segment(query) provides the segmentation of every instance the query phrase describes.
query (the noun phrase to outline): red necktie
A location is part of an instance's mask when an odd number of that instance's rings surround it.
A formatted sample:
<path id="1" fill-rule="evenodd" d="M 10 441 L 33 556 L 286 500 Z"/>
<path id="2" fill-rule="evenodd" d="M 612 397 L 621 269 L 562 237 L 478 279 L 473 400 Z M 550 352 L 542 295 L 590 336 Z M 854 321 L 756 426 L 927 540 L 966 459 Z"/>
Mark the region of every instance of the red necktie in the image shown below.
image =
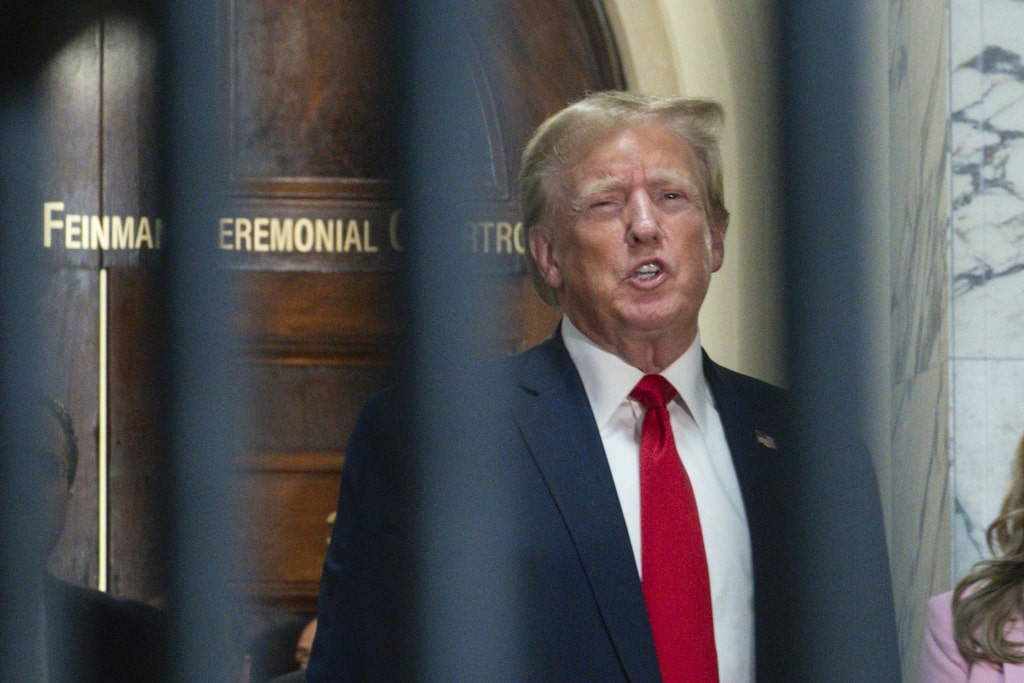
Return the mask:
<path id="1" fill-rule="evenodd" d="M 718 676 L 708 571 L 698 511 L 691 484 L 677 452 L 666 405 L 677 393 L 672 384 L 660 375 L 645 375 L 629 395 L 646 407 L 641 436 L 640 463 L 642 586 L 662 677 L 665 683 L 718 683 Z"/>

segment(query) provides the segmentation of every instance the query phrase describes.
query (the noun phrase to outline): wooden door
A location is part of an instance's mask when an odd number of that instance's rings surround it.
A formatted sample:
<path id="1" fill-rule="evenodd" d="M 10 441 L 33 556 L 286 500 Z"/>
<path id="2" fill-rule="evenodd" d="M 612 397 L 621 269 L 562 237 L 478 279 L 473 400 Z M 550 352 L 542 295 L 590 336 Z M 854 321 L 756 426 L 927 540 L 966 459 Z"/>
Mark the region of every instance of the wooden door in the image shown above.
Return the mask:
<path id="1" fill-rule="evenodd" d="M 51 560 L 51 570 L 63 579 L 146 601 L 159 602 L 164 591 L 157 551 L 156 469 L 155 359 L 152 353 L 152 266 L 158 258 L 161 225 L 156 214 L 154 92 L 155 45 L 149 27 L 140 19 L 103 18 L 81 23 L 75 37 L 50 58 L 39 79 L 46 127 L 46 148 L 42 164 L 41 238 L 48 268 L 43 299 L 46 389 L 70 409 L 81 454 L 64 536 Z"/>
<path id="2" fill-rule="evenodd" d="M 313 609 L 349 432 L 364 400 L 388 383 L 395 329 L 394 275 L 396 250 L 401 248 L 401 206 L 390 183 L 385 109 L 390 91 L 380 0 L 313 0 L 296 4 L 269 0 L 234 0 L 231 18 L 232 168 L 238 214 L 222 227 L 223 246 L 235 253 L 239 301 L 237 325 L 246 340 L 242 356 L 250 375 L 256 429 L 251 451 L 239 458 L 240 481 L 251 505 L 252 530 L 245 556 L 258 558 L 245 578 L 249 594 L 296 611 Z M 519 221 L 514 183 L 522 144 L 538 122 L 588 90 L 623 86 L 617 55 L 600 2 L 575 0 L 504 1 L 497 4 L 501 18 L 481 34 L 469 35 L 479 130 L 487 137 L 489 152 L 477 178 L 483 199 L 479 220 L 452 232 L 452 248 L 470 248 L 486 265 L 478 282 L 501 315 L 498 327 L 484 332 L 494 354 L 522 349 L 549 335 L 558 313 L 544 305 L 532 291 L 524 270 L 526 241 Z M 324 226 L 336 250 L 299 251 L 297 223 L 304 219 L 313 226 L 335 220 L 333 229 Z M 290 219 L 291 251 L 272 249 L 275 225 L 281 246 Z M 261 221 L 263 251 L 256 251 L 256 222 Z M 295 43 L 281 40 L 285 36 L 301 36 Z"/>
<path id="3" fill-rule="evenodd" d="M 365 399 L 391 381 L 397 307 L 392 298 L 402 240 L 401 203 L 394 194 L 385 110 L 392 104 L 383 0 L 226 0 L 226 72 L 230 97 L 230 209 L 210 231 L 210 243 L 229 260 L 237 306 L 229 323 L 241 339 L 235 358 L 244 371 L 251 434 L 235 455 L 238 491 L 244 504 L 244 541 L 236 565 L 239 585 L 256 603 L 298 612 L 312 611 L 350 430 Z M 108 17 L 87 29 L 56 58 L 43 77 L 51 145 L 47 158 L 43 231 L 51 272 L 44 301 L 52 330 L 49 353 L 55 391 L 75 416 L 82 456 L 69 526 L 54 561 L 55 571 L 74 581 L 94 586 L 103 578 L 112 593 L 159 601 L 162 583 L 156 536 L 157 412 L 155 338 L 159 326 L 151 311 L 163 226 L 156 212 L 154 83 L 156 49 L 143 23 Z M 500 21 L 469 35 L 479 128 L 489 142 L 478 180 L 483 199 L 477 220 L 452 232 L 453 248 L 469 248 L 487 265 L 477 277 L 502 321 L 485 333 L 489 351 L 500 353 L 530 346 L 549 334 L 558 314 L 534 295 L 524 271 L 525 240 L 515 203 L 518 154 L 528 134 L 544 117 L 590 90 L 624 86 L 616 49 L 599 0 L 499 0 Z M 105 242 L 89 230 L 93 220 L 112 224 Z M 104 468 L 96 453 L 105 444 Z M 107 561 L 99 562 L 101 536 Z"/>

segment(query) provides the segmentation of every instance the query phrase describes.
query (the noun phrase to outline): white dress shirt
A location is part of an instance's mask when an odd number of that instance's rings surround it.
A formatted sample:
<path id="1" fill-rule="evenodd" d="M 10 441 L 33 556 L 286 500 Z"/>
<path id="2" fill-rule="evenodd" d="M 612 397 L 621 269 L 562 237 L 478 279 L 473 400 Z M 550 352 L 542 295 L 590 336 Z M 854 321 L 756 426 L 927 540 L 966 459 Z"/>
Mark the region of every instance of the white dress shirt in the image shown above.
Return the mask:
<path id="1" fill-rule="evenodd" d="M 752 563 L 749 532 L 741 493 L 721 421 L 703 372 L 699 334 L 687 351 L 661 373 L 680 393 L 668 406 L 676 446 L 694 491 L 704 540 L 710 579 L 715 637 L 721 683 L 754 683 L 754 628 Z M 589 340 L 563 316 L 562 331 L 564 343 L 580 375 L 601 437 L 641 578 L 639 448 L 644 407 L 628 395 L 645 374 Z"/>

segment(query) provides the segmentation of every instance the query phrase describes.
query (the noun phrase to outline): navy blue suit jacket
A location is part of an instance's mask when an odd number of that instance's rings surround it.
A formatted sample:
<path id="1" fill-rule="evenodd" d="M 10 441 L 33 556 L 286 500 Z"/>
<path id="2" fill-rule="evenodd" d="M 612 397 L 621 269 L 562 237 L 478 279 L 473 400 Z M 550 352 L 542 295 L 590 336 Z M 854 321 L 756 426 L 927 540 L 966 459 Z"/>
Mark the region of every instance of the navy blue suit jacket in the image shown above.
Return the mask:
<path id="1" fill-rule="evenodd" d="M 539 346 L 499 362 L 512 387 L 511 399 L 496 421 L 505 446 L 487 467 L 500 467 L 515 490 L 511 510 L 502 510 L 515 521 L 501 562 L 513 564 L 518 579 L 514 596 L 493 595 L 494 601 L 513 600 L 518 608 L 517 625 L 523 640 L 506 680 L 567 681 L 656 681 L 660 679 L 638 574 L 609 467 L 581 380 L 558 333 Z M 724 428 L 743 496 L 751 536 L 755 592 L 755 656 L 758 683 L 830 680 L 881 683 L 899 680 L 892 598 L 885 543 L 874 476 L 865 452 L 843 439 L 826 457 L 839 464 L 818 482 L 800 468 L 792 447 L 792 412 L 786 392 L 763 382 L 722 368 L 705 357 L 704 367 Z M 395 394 L 384 392 L 368 402 L 353 433 L 346 458 L 337 519 L 322 576 L 317 632 L 308 671 L 309 681 L 416 680 L 411 660 L 421 643 L 411 619 L 415 577 L 405 560 L 414 544 L 409 493 L 413 488 L 404 459 L 405 427 Z M 803 588 L 822 572 L 837 579 L 834 596 L 805 596 Z M 802 516 L 827 518 L 828 529 L 809 529 Z M 833 540 L 831 548 L 807 548 L 807 541 L 823 536 Z M 842 500 L 835 514 L 820 514 Z M 846 628 L 859 629 L 855 638 L 847 638 Z"/>
<path id="2" fill-rule="evenodd" d="M 48 617 L 47 641 L 50 675 L 49 680 L 64 683 L 158 683 L 171 680 L 167 652 L 170 645 L 168 624 L 163 613 L 155 608 L 136 601 L 114 597 L 106 593 L 72 584 L 47 576 L 46 589 L 46 606 Z"/>

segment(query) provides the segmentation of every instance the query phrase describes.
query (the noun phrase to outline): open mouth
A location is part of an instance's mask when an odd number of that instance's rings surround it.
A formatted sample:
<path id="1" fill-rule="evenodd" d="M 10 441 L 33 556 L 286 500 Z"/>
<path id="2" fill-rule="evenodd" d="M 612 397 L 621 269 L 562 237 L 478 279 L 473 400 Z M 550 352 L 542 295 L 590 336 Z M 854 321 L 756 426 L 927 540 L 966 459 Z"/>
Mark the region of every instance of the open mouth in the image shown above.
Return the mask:
<path id="1" fill-rule="evenodd" d="M 639 280 L 649 280 L 655 278 L 663 271 L 660 265 L 653 263 L 648 263 L 642 265 L 634 271 L 634 277 Z"/>

